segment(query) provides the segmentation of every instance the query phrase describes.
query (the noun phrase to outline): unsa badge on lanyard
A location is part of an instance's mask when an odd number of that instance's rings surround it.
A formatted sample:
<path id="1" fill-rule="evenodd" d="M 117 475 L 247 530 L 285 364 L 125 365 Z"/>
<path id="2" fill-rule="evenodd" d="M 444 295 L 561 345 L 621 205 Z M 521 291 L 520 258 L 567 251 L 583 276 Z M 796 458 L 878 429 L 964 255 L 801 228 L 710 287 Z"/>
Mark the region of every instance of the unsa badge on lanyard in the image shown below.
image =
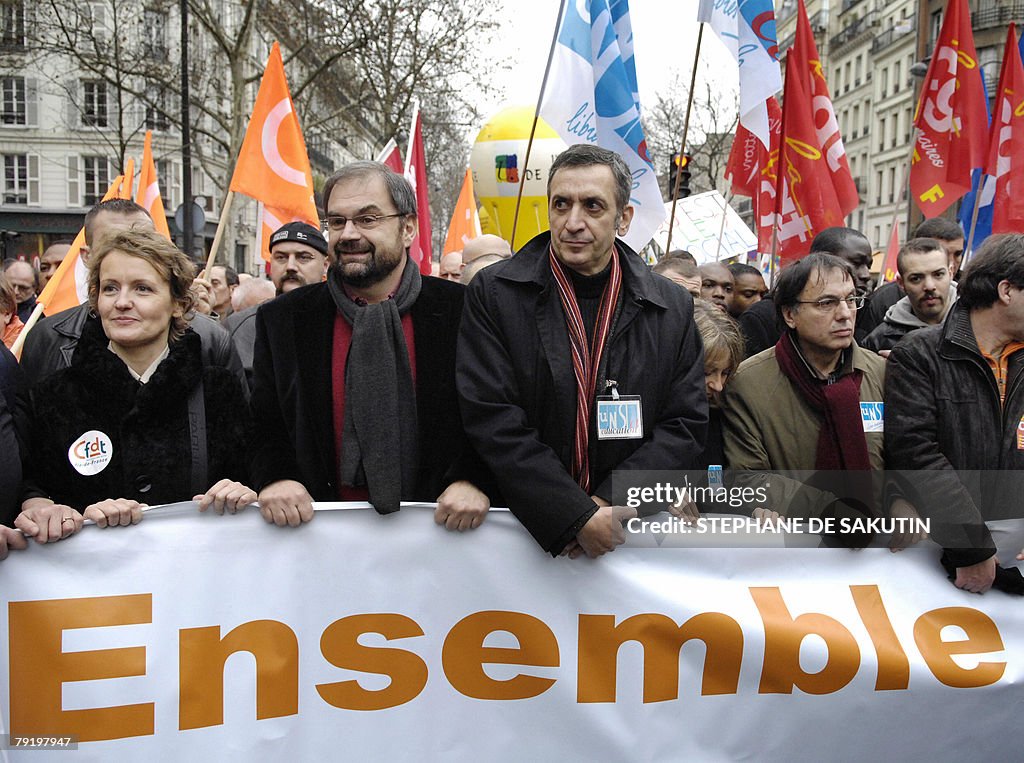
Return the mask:
<path id="1" fill-rule="evenodd" d="M 616 382 L 608 380 L 607 385 L 611 390 L 611 395 L 597 395 L 597 434 L 599 440 L 626 439 L 641 439 L 643 435 L 643 424 L 641 398 L 637 395 L 619 395 Z"/>

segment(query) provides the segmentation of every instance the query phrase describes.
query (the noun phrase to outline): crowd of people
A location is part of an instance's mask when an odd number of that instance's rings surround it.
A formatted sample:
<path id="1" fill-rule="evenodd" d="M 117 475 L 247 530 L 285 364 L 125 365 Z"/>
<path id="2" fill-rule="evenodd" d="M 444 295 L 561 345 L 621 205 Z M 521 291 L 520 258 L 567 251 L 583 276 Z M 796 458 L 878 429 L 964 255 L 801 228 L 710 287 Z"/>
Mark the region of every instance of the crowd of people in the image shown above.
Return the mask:
<path id="1" fill-rule="evenodd" d="M 385 515 L 409 500 L 436 502 L 435 521 L 451 531 L 478 528 L 491 506 L 507 506 L 547 553 L 596 558 L 622 544 L 630 509 L 616 504 L 613 473 L 676 470 L 808 471 L 870 476 L 873 510 L 889 517 L 927 517 L 951 581 L 964 590 L 1024 592 L 1018 565 L 1022 541 L 1015 472 L 1024 461 L 1024 234 L 992 236 L 961 271 L 964 236 L 955 222 L 926 220 L 900 248 L 897 280 L 872 292 L 871 244 L 859 231 L 836 227 L 819 233 L 803 258 L 782 266 L 769 290 L 762 272 L 746 263 L 697 262 L 687 251 L 668 252 L 651 268 L 621 241 L 632 221 L 630 171 L 619 155 L 582 144 L 560 154 L 549 169 L 549 228 L 514 254 L 499 236 L 482 236 L 440 259 L 438 277 L 424 276 L 407 252 L 417 232 L 415 197 L 407 181 L 380 163 L 355 161 L 325 180 L 322 229 L 296 221 L 270 237 L 269 282 L 219 265 L 197 276 L 189 259 L 155 231 L 147 212 L 128 200 L 102 201 L 87 214 L 81 257 L 89 269 L 87 304 L 43 319 L 28 333 L 20 362 L 0 346 L 0 553 L 70 537 L 89 519 L 101 527 L 137 524 L 146 506 L 193 499 L 202 511 L 235 512 L 255 502 L 267 522 L 294 527 L 313 520 L 315 501 L 361 500 Z M 13 262 L 0 285 L 0 326 L 5 342 L 47 275 Z M 923 538 L 913 533 L 894 535 L 889 547 L 900 549 Z M 692 505 L 667 507 L 692 517 Z"/>

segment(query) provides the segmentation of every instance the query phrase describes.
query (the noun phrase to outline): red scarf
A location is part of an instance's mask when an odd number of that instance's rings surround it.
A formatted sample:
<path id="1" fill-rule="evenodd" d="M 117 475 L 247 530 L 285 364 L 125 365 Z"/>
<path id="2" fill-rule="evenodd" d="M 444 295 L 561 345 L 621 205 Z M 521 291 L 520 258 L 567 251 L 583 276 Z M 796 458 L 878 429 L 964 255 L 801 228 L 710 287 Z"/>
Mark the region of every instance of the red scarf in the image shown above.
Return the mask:
<path id="1" fill-rule="evenodd" d="M 799 355 L 789 332 L 785 332 L 775 347 L 775 356 L 780 369 L 812 409 L 821 415 L 823 419 L 818 441 L 815 465 L 815 470 L 867 470 L 871 469 L 860 409 L 860 389 L 862 372 L 857 370 L 843 376 L 831 384 L 813 377 L 805 363 Z"/>
<path id="2" fill-rule="evenodd" d="M 576 382 L 577 402 L 572 469 L 573 477 L 584 491 L 590 493 L 589 442 L 589 423 L 600 363 L 609 334 L 622 283 L 622 273 L 617 252 L 613 251 L 611 259 L 611 272 L 602 294 L 592 344 L 588 346 L 586 330 L 570 277 L 554 253 L 553 249 L 549 247 L 549 259 L 565 316 L 572 352 L 573 366 Z"/>

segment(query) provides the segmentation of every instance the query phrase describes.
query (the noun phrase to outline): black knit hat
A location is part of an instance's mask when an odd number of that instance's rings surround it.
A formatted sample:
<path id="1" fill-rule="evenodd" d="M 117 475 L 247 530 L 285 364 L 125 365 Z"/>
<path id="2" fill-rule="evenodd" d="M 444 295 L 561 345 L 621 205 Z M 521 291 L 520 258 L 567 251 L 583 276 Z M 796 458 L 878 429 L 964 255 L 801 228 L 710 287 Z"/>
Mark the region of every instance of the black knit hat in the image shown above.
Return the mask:
<path id="1" fill-rule="evenodd" d="M 328 247 L 327 242 L 320 230 L 304 222 L 296 221 L 285 224 L 271 235 L 269 247 L 271 250 L 275 244 L 286 241 L 293 241 L 309 245 L 325 256 L 327 255 Z"/>

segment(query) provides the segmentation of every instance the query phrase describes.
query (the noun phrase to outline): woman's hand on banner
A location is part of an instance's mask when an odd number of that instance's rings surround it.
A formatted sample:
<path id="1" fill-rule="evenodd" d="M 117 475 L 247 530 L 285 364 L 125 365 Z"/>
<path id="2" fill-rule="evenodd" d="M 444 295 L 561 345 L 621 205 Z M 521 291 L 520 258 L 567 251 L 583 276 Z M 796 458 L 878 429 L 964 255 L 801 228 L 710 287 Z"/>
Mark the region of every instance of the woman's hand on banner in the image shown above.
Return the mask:
<path id="1" fill-rule="evenodd" d="M 66 505 L 58 504 L 47 498 L 38 497 L 26 500 L 22 505 L 22 511 L 15 521 L 15 527 L 42 544 L 60 540 L 69 536 L 81 529 L 84 519 L 79 512 Z"/>
<path id="2" fill-rule="evenodd" d="M 122 499 L 108 499 L 91 505 L 84 511 L 84 518 L 93 521 L 99 528 L 134 525 L 141 521 L 144 504 L 132 500 L 120 498 Z"/>
<path id="3" fill-rule="evenodd" d="M 222 515 L 226 512 L 232 514 L 239 512 L 247 506 L 256 502 L 257 498 L 256 492 L 244 484 L 228 479 L 221 479 L 204 494 L 195 496 L 193 500 L 197 502 L 199 511 L 203 512 L 211 508 L 217 515 Z"/>

